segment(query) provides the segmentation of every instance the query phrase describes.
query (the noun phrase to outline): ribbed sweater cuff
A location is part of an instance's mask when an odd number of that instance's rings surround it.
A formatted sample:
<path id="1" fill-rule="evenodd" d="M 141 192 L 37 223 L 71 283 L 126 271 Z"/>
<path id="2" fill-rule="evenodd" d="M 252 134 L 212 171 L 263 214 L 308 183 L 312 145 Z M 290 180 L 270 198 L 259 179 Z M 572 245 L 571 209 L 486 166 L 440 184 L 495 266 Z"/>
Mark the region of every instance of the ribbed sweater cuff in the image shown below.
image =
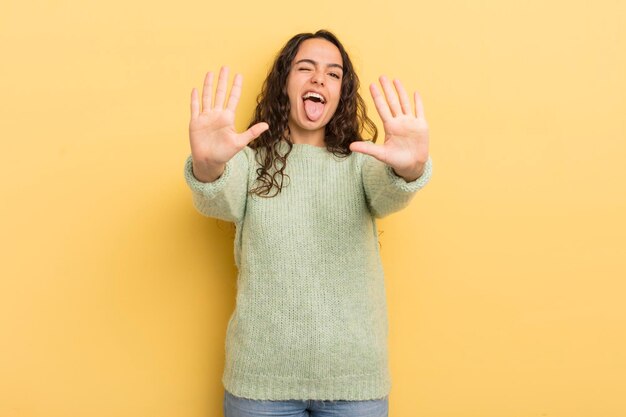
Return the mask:
<path id="1" fill-rule="evenodd" d="M 231 175 L 233 158 L 226 163 L 224 171 L 219 178 L 212 182 L 202 182 L 193 175 L 192 157 L 189 156 L 186 161 L 185 166 L 185 178 L 187 183 L 192 190 L 201 194 L 206 198 L 213 198 L 219 191 L 223 189 L 228 180 Z"/>

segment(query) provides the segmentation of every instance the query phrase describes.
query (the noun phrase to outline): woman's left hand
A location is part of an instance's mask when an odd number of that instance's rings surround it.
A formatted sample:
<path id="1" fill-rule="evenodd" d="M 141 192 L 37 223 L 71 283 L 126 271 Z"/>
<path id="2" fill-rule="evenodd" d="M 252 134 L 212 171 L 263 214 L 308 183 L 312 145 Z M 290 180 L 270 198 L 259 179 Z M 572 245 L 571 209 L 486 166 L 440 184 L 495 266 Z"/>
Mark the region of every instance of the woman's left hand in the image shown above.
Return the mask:
<path id="1" fill-rule="evenodd" d="M 352 151 L 368 154 L 392 167 L 395 173 L 409 182 L 415 180 L 421 176 L 424 170 L 424 166 L 429 157 L 429 137 L 428 128 L 420 95 L 416 91 L 414 95 L 415 105 L 415 112 L 412 111 L 408 95 L 399 80 L 394 80 L 395 92 L 390 81 L 383 75 L 379 79 L 384 92 L 384 97 L 374 83 L 369 86 L 377 110 L 382 120 L 385 133 L 384 145 L 380 146 L 368 141 L 357 141 L 349 144 Z"/>

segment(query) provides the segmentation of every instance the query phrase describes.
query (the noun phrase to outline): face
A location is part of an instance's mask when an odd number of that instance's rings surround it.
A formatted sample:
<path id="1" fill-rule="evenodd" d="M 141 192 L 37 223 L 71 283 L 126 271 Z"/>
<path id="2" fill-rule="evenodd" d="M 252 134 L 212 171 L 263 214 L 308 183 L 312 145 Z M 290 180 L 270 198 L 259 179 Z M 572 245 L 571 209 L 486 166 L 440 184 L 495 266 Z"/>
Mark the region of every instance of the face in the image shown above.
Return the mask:
<path id="1" fill-rule="evenodd" d="M 336 110 L 340 99 L 343 74 L 343 63 L 340 51 L 335 45 L 325 39 L 313 38 L 302 42 L 294 59 L 287 80 L 287 88 L 290 104 L 289 126 L 292 134 L 324 131 L 324 126 L 330 121 Z"/>

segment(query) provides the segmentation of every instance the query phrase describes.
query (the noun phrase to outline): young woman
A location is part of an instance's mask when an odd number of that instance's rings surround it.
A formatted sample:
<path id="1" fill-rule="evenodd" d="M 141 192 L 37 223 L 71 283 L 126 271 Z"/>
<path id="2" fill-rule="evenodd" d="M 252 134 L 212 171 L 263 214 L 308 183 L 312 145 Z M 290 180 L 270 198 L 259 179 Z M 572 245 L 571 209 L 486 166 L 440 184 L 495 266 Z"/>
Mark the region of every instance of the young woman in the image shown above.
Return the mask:
<path id="1" fill-rule="evenodd" d="M 236 307 L 227 326 L 226 361 L 222 380 L 225 388 L 224 409 L 226 417 L 268 415 L 295 416 L 386 416 L 391 383 L 387 356 L 388 327 L 384 281 L 375 219 L 403 209 L 431 177 L 428 129 L 420 96 L 414 95 L 415 111 L 401 83 L 380 76 L 381 92 L 375 83 L 369 87 L 386 134 L 383 146 L 375 145 L 377 131 L 358 92 L 359 82 L 348 55 L 339 40 L 329 31 L 294 35 L 280 51 L 264 84 L 252 122 L 246 131 L 238 134 L 234 127 L 235 112 L 241 92 L 242 77 L 236 74 L 227 100 L 228 68 L 221 68 L 214 96 L 214 73 L 208 72 L 204 81 L 201 110 L 197 90 L 191 90 L 190 153 L 185 165 L 185 176 L 196 208 L 204 215 L 234 222 L 236 227 L 234 250 L 238 271 Z M 372 141 L 363 139 L 362 133 L 370 133 Z"/>

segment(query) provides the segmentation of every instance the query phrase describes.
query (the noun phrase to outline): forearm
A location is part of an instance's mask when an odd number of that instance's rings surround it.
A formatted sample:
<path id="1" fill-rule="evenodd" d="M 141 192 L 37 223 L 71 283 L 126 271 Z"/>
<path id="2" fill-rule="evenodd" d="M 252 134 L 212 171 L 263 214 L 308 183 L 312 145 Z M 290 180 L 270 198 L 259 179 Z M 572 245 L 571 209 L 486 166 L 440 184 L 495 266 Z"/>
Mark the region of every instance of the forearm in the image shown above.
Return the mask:
<path id="1" fill-rule="evenodd" d="M 222 173 L 210 174 L 218 177 L 211 181 L 205 182 L 194 173 L 193 159 L 191 155 L 186 159 L 184 172 L 187 183 L 192 191 L 194 205 L 199 212 L 207 216 L 229 221 L 237 222 L 241 220 L 245 211 L 245 205 L 247 197 L 248 158 L 245 151 L 241 151 L 226 163 Z M 208 176 L 206 180 L 212 179 Z"/>
<path id="2" fill-rule="evenodd" d="M 430 157 L 423 165 L 418 177 L 412 181 L 408 181 L 394 172 L 393 168 L 366 154 L 362 170 L 362 179 L 366 197 L 371 213 L 376 217 L 380 218 L 404 208 L 412 198 L 416 191 L 424 187 L 429 180 L 431 175 L 432 163 Z M 412 173 L 413 177 L 418 174 Z"/>

